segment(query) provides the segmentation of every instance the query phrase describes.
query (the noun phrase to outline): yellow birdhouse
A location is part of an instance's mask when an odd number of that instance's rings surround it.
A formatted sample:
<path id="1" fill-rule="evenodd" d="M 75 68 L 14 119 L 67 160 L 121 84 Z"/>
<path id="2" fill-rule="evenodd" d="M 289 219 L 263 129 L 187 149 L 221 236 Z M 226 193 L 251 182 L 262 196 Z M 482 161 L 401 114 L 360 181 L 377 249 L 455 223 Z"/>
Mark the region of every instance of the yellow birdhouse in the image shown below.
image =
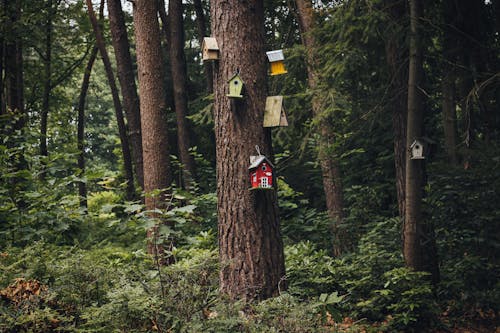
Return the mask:
<path id="1" fill-rule="evenodd" d="M 244 84 L 241 78 L 237 72 L 228 82 L 229 84 L 229 94 L 227 94 L 228 97 L 233 98 L 243 98 L 242 92 L 243 90 Z"/>
<path id="2" fill-rule="evenodd" d="M 218 60 L 219 58 L 219 49 L 217 41 L 214 37 L 204 37 L 202 44 L 202 60 L 205 61 L 214 60 Z"/>
<path id="3" fill-rule="evenodd" d="M 266 52 L 266 54 L 271 65 L 270 72 L 271 70 L 270 74 L 273 76 L 287 73 L 287 72 L 284 65 L 284 57 L 283 50 L 273 50 L 275 51 L 270 51 Z"/>
<path id="4" fill-rule="evenodd" d="M 288 126 L 288 122 L 286 116 L 283 106 L 283 96 L 270 96 L 266 98 L 266 103 L 264 115 L 264 120 L 263 127 L 269 127 Z"/>

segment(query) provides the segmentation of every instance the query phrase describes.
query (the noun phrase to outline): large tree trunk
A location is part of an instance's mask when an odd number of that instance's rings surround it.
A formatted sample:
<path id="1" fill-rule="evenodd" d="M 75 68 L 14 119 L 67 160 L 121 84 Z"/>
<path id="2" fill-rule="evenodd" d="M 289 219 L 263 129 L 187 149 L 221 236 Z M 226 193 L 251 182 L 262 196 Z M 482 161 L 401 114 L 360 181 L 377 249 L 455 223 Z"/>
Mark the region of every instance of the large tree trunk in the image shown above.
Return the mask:
<path id="1" fill-rule="evenodd" d="M 96 41 L 105 69 L 112 96 L 119 133 L 122 151 L 124 166 L 125 176 L 127 183 L 126 193 L 127 199 L 132 200 L 135 196 L 135 188 L 134 183 L 132 161 L 128 139 L 120 100 L 110 60 L 106 48 L 105 41 L 93 10 L 92 0 L 86 0 L 90 20 L 96 37 Z"/>
<path id="2" fill-rule="evenodd" d="M 52 24 L 54 12 L 53 4 L 52 0 L 47 0 L 47 19 L 45 27 L 45 45 L 46 49 L 44 63 L 44 84 L 41 113 L 40 126 L 40 155 L 44 156 L 48 156 L 47 141 L 47 133 L 48 115 L 50 106 L 51 84 L 51 78 L 52 74 L 51 70 L 52 54 L 52 38 L 53 24 Z"/>
<path id="3" fill-rule="evenodd" d="M 387 13 L 391 22 L 389 24 L 391 28 L 385 46 L 388 69 L 391 80 L 390 89 L 392 93 L 391 100 L 389 107 L 391 109 L 394 146 L 394 157 L 396 181 L 396 190 L 399 213 L 400 218 L 404 218 L 405 214 L 405 180 L 406 158 L 406 138 L 407 116 L 407 101 L 408 67 L 406 63 L 407 55 L 407 47 L 400 47 L 404 42 L 404 37 L 400 28 L 403 24 L 400 19 L 406 18 L 407 7 L 405 0 L 393 0 Z"/>
<path id="4" fill-rule="evenodd" d="M 436 246 L 433 227 L 429 222 L 424 223 L 422 211 L 422 201 L 425 172 L 423 159 L 411 159 L 410 148 L 408 146 L 406 163 L 406 190 L 403 253 L 407 267 L 417 271 L 427 271 L 431 274 L 433 283 L 437 283 L 439 279 L 439 272 Z M 420 22 L 423 12 L 421 0 L 410 0 L 410 49 L 408 91 L 407 146 L 411 145 L 414 140 L 422 137 L 423 131 L 423 118 L 424 114 L 423 105 L 422 80 L 423 76 L 421 34 Z"/>
<path id="5" fill-rule="evenodd" d="M 190 144 L 190 134 L 186 117 L 188 113 L 187 82 L 187 75 L 186 62 L 184 52 L 184 37 L 182 0 L 169 0 L 169 26 L 170 38 L 169 51 L 172 77 L 175 109 L 177 120 L 177 131 L 178 149 L 180 160 L 182 164 L 181 173 L 182 184 L 185 189 L 189 188 L 194 176 L 194 162 L 189 152 Z"/>
<path id="6" fill-rule="evenodd" d="M 111 34 L 117 67 L 117 72 L 123 99 L 123 106 L 127 120 L 128 130 L 128 138 L 130 143 L 135 172 L 139 185 L 144 188 L 142 148 L 142 140 L 140 118 L 140 107 L 135 78 L 132 60 L 130 53 L 130 48 L 124 15 L 122 9 L 120 0 L 107 0 Z"/>
<path id="7" fill-rule="evenodd" d="M 250 155 L 256 155 L 255 145 L 260 146 L 261 151 L 269 157 L 272 153 L 270 130 L 263 128 L 263 118 L 266 96 L 267 66 L 264 45 L 264 17 L 262 0 L 236 1 L 212 0 L 211 5 L 212 31 L 220 47 L 220 60 L 214 71 L 214 114 L 216 139 L 219 255 L 221 265 L 220 280 L 220 291 L 232 298 L 266 298 L 278 294 L 279 290 L 285 288 L 284 281 L 285 273 L 283 247 L 280 231 L 276 190 L 261 190 L 249 191 L 250 183 L 248 169 Z M 239 70 L 245 85 L 244 99 L 236 101 L 228 98 L 228 80 Z"/>
<path id="8" fill-rule="evenodd" d="M 319 125 L 319 132 L 321 137 L 319 148 L 319 157 L 323 180 L 323 184 L 328 214 L 332 221 L 333 243 L 333 254 L 338 257 L 342 254 L 344 245 L 341 232 L 339 227 L 342 222 L 344 217 L 343 208 L 344 208 L 340 169 L 337 161 L 331 157 L 329 153 L 330 147 L 333 142 L 332 130 L 326 122 L 322 121 Z M 308 81 L 309 89 L 313 92 L 312 107 L 314 117 L 321 117 L 322 108 L 320 100 L 316 93 L 318 77 L 315 52 L 316 42 L 312 32 L 315 26 L 312 4 L 311 0 L 296 0 L 299 23 L 303 43 L 306 48 L 306 54 Z"/>
<path id="9" fill-rule="evenodd" d="M 196 16 L 196 23 L 198 32 L 199 40 L 200 45 L 202 45 L 203 39 L 207 33 L 206 29 L 205 16 L 203 8 L 202 1 L 200 0 L 193 0 L 193 5 L 195 10 Z M 208 94 L 213 92 L 213 70 L 212 63 L 205 61 L 204 64 L 204 68 L 206 80 L 206 85 Z"/>
<path id="10" fill-rule="evenodd" d="M 160 209 L 165 208 L 167 203 L 164 196 L 154 196 L 150 195 L 153 191 L 167 189 L 171 184 L 171 176 L 165 102 L 165 93 L 163 77 L 164 72 L 160 41 L 160 33 L 157 15 L 157 8 L 156 1 L 146 0 L 135 0 L 134 5 L 134 21 L 139 83 L 143 155 L 144 163 L 144 190 L 146 194 L 145 203 L 148 210 Z M 151 228 L 148 232 L 148 252 L 156 258 L 163 256 L 163 248 L 157 245 L 157 228 Z"/>
<path id="11" fill-rule="evenodd" d="M 77 135 L 78 157 L 78 168 L 80 172 L 80 177 L 85 178 L 85 142 L 84 138 L 85 120 L 85 102 L 88 90 L 92 68 L 98 52 L 98 47 L 94 46 L 92 50 L 86 66 L 78 100 L 77 110 L 78 114 Z M 86 181 L 81 181 L 78 183 L 79 195 L 79 199 L 80 207 L 87 207 L 87 194 Z"/>

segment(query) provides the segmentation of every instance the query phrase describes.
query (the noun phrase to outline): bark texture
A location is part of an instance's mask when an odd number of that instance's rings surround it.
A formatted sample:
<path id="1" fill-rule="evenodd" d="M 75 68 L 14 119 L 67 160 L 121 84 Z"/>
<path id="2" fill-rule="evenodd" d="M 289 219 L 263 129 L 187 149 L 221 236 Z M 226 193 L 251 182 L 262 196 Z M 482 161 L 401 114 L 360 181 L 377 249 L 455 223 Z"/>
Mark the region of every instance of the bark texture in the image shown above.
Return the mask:
<path id="1" fill-rule="evenodd" d="M 266 96 L 267 63 L 264 46 L 264 17 L 262 0 L 237 1 L 211 0 L 212 35 L 218 40 L 220 51 L 220 60 L 214 71 L 214 111 L 216 140 L 219 253 L 221 264 L 220 279 L 220 291 L 232 298 L 261 299 L 276 295 L 285 288 L 284 280 L 285 275 L 283 245 L 281 237 L 276 194 L 276 190 L 249 191 L 250 183 L 248 171 L 249 155 L 256 155 L 255 145 L 259 146 L 261 152 L 271 158 L 272 152 L 270 130 L 262 127 Z M 227 82 L 238 70 L 245 84 L 244 99 L 236 101 L 229 99 L 226 95 L 229 91 Z"/>
<path id="2" fill-rule="evenodd" d="M 123 99 L 123 106 L 127 121 L 127 130 L 135 172 L 139 185 L 144 188 L 142 148 L 142 141 L 140 117 L 140 107 L 135 78 L 132 59 L 130 53 L 130 46 L 124 16 L 122 9 L 120 0 L 107 0 L 108 6 L 110 26 L 113 47 L 115 52 L 115 56 L 117 67 L 117 73 Z"/>
<path id="3" fill-rule="evenodd" d="M 51 79 L 52 73 L 51 69 L 52 55 L 52 38 L 53 24 L 52 24 L 54 12 L 55 11 L 52 0 L 47 0 L 47 19 L 45 27 L 45 45 L 46 49 L 44 63 L 44 84 L 40 125 L 40 155 L 44 156 L 48 156 L 47 141 L 47 131 L 48 117 L 50 105 L 51 83 Z"/>
<path id="4" fill-rule="evenodd" d="M 186 116 L 188 115 L 187 80 L 187 70 L 184 49 L 183 7 L 182 0 L 169 0 L 169 27 L 170 39 L 169 50 L 173 87 L 174 103 L 177 122 L 177 143 L 180 160 L 182 164 L 181 175 L 182 184 L 183 188 L 189 188 L 194 175 L 194 162 L 189 152 L 190 144 L 190 133 Z"/>
<path id="5" fill-rule="evenodd" d="M 342 254 L 344 245 L 343 240 L 339 227 L 342 222 L 344 217 L 343 208 L 344 208 L 340 168 L 337 161 L 331 157 L 329 151 L 330 147 L 334 140 L 332 130 L 324 119 L 319 125 L 319 132 L 321 136 L 319 148 L 319 157 L 323 180 L 323 184 L 328 214 L 332 221 L 333 243 L 333 254 L 338 257 Z M 321 118 L 322 109 L 320 100 L 316 93 L 318 78 L 319 74 L 317 70 L 315 53 L 316 43 L 314 36 L 312 32 L 315 26 L 313 9 L 311 0 L 296 0 L 297 11 L 302 40 L 303 43 L 306 48 L 306 54 L 308 81 L 309 88 L 313 93 L 312 105 L 313 115 L 316 117 Z"/>
<path id="6" fill-rule="evenodd" d="M 390 87 L 392 94 L 389 106 L 392 116 L 393 137 L 394 143 L 394 157 L 396 181 L 396 188 L 399 216 L 404 219 L 405 213 L 405 183 L 406 161 L 406 140 L 408 88 L 407 90 L 408 79 L 407 48 L 402 46 L 405 40 L 401 27 L 406 26 L 401 20 L 407 18 L 407 8 L 405 0 L 393 0 L 388 8 L 387 12 L 390 23 L 389 35 L 387 37 L 385 47 L 388 71 L 391 78 Z"/>
<path id="7" fill-rule="evenodd" d="M 78 114 L 77 135 L 78 157 L 78 168 L 80 171 L 80 177 L 84 177 L 85 173 L 85 142 L 84 138 L 85 130 L 85 102 L 89 86 L 92 68 L 97 56 L 98 50 L 97 46 L 94 46 L 92 50 L 88 61 L 85 70 L 80 91 L 77 108 Z M 85 180 L 78 183 L 80 207 L 87 207 L 87 190 Z"/>
<path id="8" fill-rule="evenodd" d="M 135 0 L 133 10 L 138 70 L 141 117 L 142 140 L 144 167 L 144 190 L 146 194 L 145 203 L 148 210 L 166 208 L 166 201 L 164 196 L 151 196 L 151 191 L 165 189 L 171 185 L 171 176 L 167 129 L 165 101 L 165 92 L 163 80 L 163 60 L 161 54 L 160 33 L 157 15 L 157 8 L 156 1 L 146 0 Z M 148 231 L 148 252 L 156 258 L 163 256 L 163 249 L 156 245 L 157 229 L 153 228 Z"/>
<path id="9" fill-rule="evenodd" d="M 92 5 L 92 0 L 86 0 L 90 20 L 96 37 L 96 41 L 105 69 L 112 96 L 119 133 L 120 140 L 121 144 L 125 176 L 127 183 L 126 193 L 127 199 L 132 200 L 135 196 L 135 191 L 133 173 L 132 160 L 131 155 L 122 108 L 111 64 L 101 29 L 98 24 Z"/>

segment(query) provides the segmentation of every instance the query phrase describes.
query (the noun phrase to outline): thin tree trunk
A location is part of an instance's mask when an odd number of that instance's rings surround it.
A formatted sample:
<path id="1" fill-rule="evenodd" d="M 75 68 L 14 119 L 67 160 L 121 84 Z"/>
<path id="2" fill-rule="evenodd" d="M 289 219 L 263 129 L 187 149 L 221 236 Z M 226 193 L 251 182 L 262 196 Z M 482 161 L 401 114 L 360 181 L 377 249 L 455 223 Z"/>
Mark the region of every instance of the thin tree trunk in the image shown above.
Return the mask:
<path id="1" fill-rule="evenodd" d="M 6 113 L 6 109 L 4 89 L 4 40 L 3 36 L 0 36 L 0 115 L 4 115 Z M 0 13 L 0 15 L 4 16 L 4 11 L 5 9 L 3 8 L 4 4 L 2 2 L 2 10 Z M 1 134 L 3 132 L 1 131 L 0 131 Z"/>
<path id="2" fill-rule="evenodd" d="M 332 221 L 333 245 L 333 254 L 338 257 L 342 254 L 345 241 L 339 227 L 344 218 L 343 208 L 344 208 L 340 169 L 337 161 L 330 156 L 329 151 L 330 147 L 334 140 L 331 129 L 323 120 L 319 125 L 319 131 L 321 136 L 319 148 L 319 157 L 323 180 L 323 184 L 328 214 Z M 314 117 L 321 117 L 322 108 L 320 100 L 316 93 L 318 77 L 319 75 L 316 68 L 316 59 L 315 52 L 316 42 L 312 32 L 315 26 L 312 3 L 310 0 L 296 0 L 297 10 L 302 39 L 303 43 L 306 48 L 306 57 L 309 89 L 313 92 L 312 108 Z"/>
<path id="3" fill-rule="evenodd" d="M 135 0 L 133 9 L 138 70 L 141 116 L 142 141 L 144 165 L 144 189 L 146 194 L 145 203 L 148 210 L 167 208 L 167 203 L 165 196 L 151 196 L 153 191 L 167 189 L 171 184 L 171 176 L 166 117 L 165 93 L 163 77 L 164 71 L 160 40 L 160 31 L 157 16 L 157 6 L 156 1 L 146 0 Z M 152 254 L 155 258 L 164 257 L 163 248 L 157 245 L 158 233 L 158 227 L 148 229 L 148 253 Z"/>
<path id="4" fill-rule="evenodd" d="M 389 23 L 392 28 L 390 32 L 385 46 L 388 69 L 391 78 L 390 89 L 393 93 L 389 107 L 390 107 L 392 115 L 392 119 L 394 147 L 394 157 L 396 181 L 396 190 L 399 214 L 402 219 L 405 215 L 405 191 L 406 145 L 407 109 L 408 90 L 407 87 L 408 82 L 407 47 L 400 47 L 404 42 L 404 37 L 401 36 L 403 30 L 398 27 L 402 25 L 399 21 L 406 16 L 407 9 L 405 0 L 394 0 L 389 7 L 388 15 L 391 22 Z"/>
<path id="5" fill-rule="evenodd" d="M 110 88 L 112 95 L 113 101 L 118 127 L 122 151 L 124 165 L 125 177 L 127 182 L 126 195 L 128 200 L 132 200 L 135 196 L 135 191 L 133 173 L 132 161 L 125 124 L 123 116 L 123 113 L 114 76 L 102 33 L 97 21 L 94 11 L 93 12 L 92 0 L 86 0 L 89 16 L 96 38 L 96 42 L 103 61 Z"/>
<path id="6" fill-rule="evenodd" d="M 184 188 L 188 189 L 194 176 L 194 164 L 189 152 L 190 144 L 190 133 L 186 116 L 188 115 L 187 90 L 187 75 L 186 62 L 184 52 L 184 37 L 182 0 L 169 0 L 169 26 L 170 38 L 169 51 L 173 85 L 175 110 L 177 119 L 177 135 L 179 156 L 182 164 L 181 174 L 182 184 Z"/>
<path id="7" fill-rule="evenodd" d="M 237 1 L 211 0 L 212 33 L 218 41 L 221 52 L 220 60 L 214 71 L 214 113 L 216 142 L 219 256 L 221 264 L 219 279 L 221 292 L 232 298 L 266 298 L 277 294 L 286 287 L 283 280 L 285 276 L 283 245 L 281 237 L 276 193 L 275 189 L 249 191 L 250 183 L 248 171 L 249 157 L 256 154 L 255 145 L 260 146 L 261 151 L 269 157 L 272 153 L 270 130 L 262 127 L 266 95 L 267 67 L 264 44 L 264 13 L 262 0 Z M 228 99 L 228 80 L 239 70 L 245 85 L 244 98 L 240 102 Z"/>
<path id="8" fill-rule="evenodd" d="M 47 127 L 50 104 L 51 86 L 51 78 L 52 74 L 51 70 L 52 54 L 52 36 L 53 26 L 52 22 L 54 13 L 53 2 L 52 0 L 47 0 L 47 19 L 45 27 L 45 45 L 46 49 L 44 63 L 44 88 L 43 93 L 40 126 L 41 126 L 40 133 L 40 155 L 44 156 L 48 156 L 47 141 Z"/>
<path id="9" fill-rule="evenodd" d="M 122 94 L 125 113 L 127 119 L 128 131 L 128 138 L 130 143 L 135 172 L 138 182 L 143 189 L 144 187 L 142 148 L 142 140 L 140 118 L 140 107 L 132 61 L 130 53 L 130 48 L 124 15 L 122 9 L 120 0 L 107 0 L 111 34 L 117 67 L 117 72 Z"/>
<path id="10" fill-rule="evenodd" d="M 199 44 L 202 45 L 203 39 L 207 33 L 206 29 L 205 16 L 203 8 L 202 1 L 200 0 L 193 0 L 193 5 L 195 10 L 196 16 L 196 23 L 198 32 L 199 40 Z M 213 71 L 211 62 L 204 62 L 204 68 L 206 80 L 206 85 L 208 94 L 213 92 Z"/>
<path id="11" fill-rule="evenodd" d="M 78 166 L 82 179 L 85 175 L 85 142 L 84 138 L 85 120 L 85 102 L 88 90 L 92 68 L 98 53 L 98 47 L 94 46 L 92 50 L 86 66 L 82 83 L 77 107 L 78 115 L 78 122 L 77 143 L 79 155 L 78 156 Z M 78 182 L 80 207 L 87 207 L 87 190 L 85 181 Z"/>

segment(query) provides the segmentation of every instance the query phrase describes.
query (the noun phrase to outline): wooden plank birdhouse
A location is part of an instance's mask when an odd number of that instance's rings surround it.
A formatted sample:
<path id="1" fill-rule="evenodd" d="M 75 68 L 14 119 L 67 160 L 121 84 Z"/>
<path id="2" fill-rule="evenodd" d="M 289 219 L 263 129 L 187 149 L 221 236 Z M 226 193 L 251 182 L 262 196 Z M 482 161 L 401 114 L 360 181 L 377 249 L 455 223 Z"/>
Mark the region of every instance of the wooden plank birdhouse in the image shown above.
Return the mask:
<path id="1" fill-rule="evenodd" d="M 228 82 L 229 84 L 229 94 L 227 94 L 228 97 L 233 98 L 243 98 L 242 92 L 243 90 L 244 84 L 241 78 L 237 72 Z"/>
<path id="2" fill-rule="evenodd" d="M 262 155 L 256 156 L 250 156 L 250 160 L 249 173 L 251 185 L 251 190 L 273 189 L 273 172 L 274 166 L 266 157 Z"/>
<path id="3" fill-rule="evenodd" d="M 204 37 L 202 44 L 202 59 L 203 61 L 218 60 L 219 58 L 219 49 L 217 41 L 214 37 Z"/>
<path id="4" fill-rule="evenodd" d="M 419 159 L 425 159 L 424 152 L 426 144 L 426 143 L 421 140 L 417 139 L 411 144 L 410 149 L 410 159 L 414 160 Z"/>
<path id="5" fill-rule="evenodd" d="M 275 51 L 270 51 L 266 52 L 266 54 L 271 65 L 270 71 L 270 75 L 275 76 L 273 75 L 278 75 L 287 73 L 287 72 L 284 65 L 284 57 L 283 50 L 273 50 Z"/>
<path id="6" fill-rule="evenodd" d="M 264 120 L 263 127 L 269 127 L 288 126 L 288 122 L 286 116 L 283 106 L 283 96 L 270 96 L 266 98 L 266 103 L 264 115 Z"/>

